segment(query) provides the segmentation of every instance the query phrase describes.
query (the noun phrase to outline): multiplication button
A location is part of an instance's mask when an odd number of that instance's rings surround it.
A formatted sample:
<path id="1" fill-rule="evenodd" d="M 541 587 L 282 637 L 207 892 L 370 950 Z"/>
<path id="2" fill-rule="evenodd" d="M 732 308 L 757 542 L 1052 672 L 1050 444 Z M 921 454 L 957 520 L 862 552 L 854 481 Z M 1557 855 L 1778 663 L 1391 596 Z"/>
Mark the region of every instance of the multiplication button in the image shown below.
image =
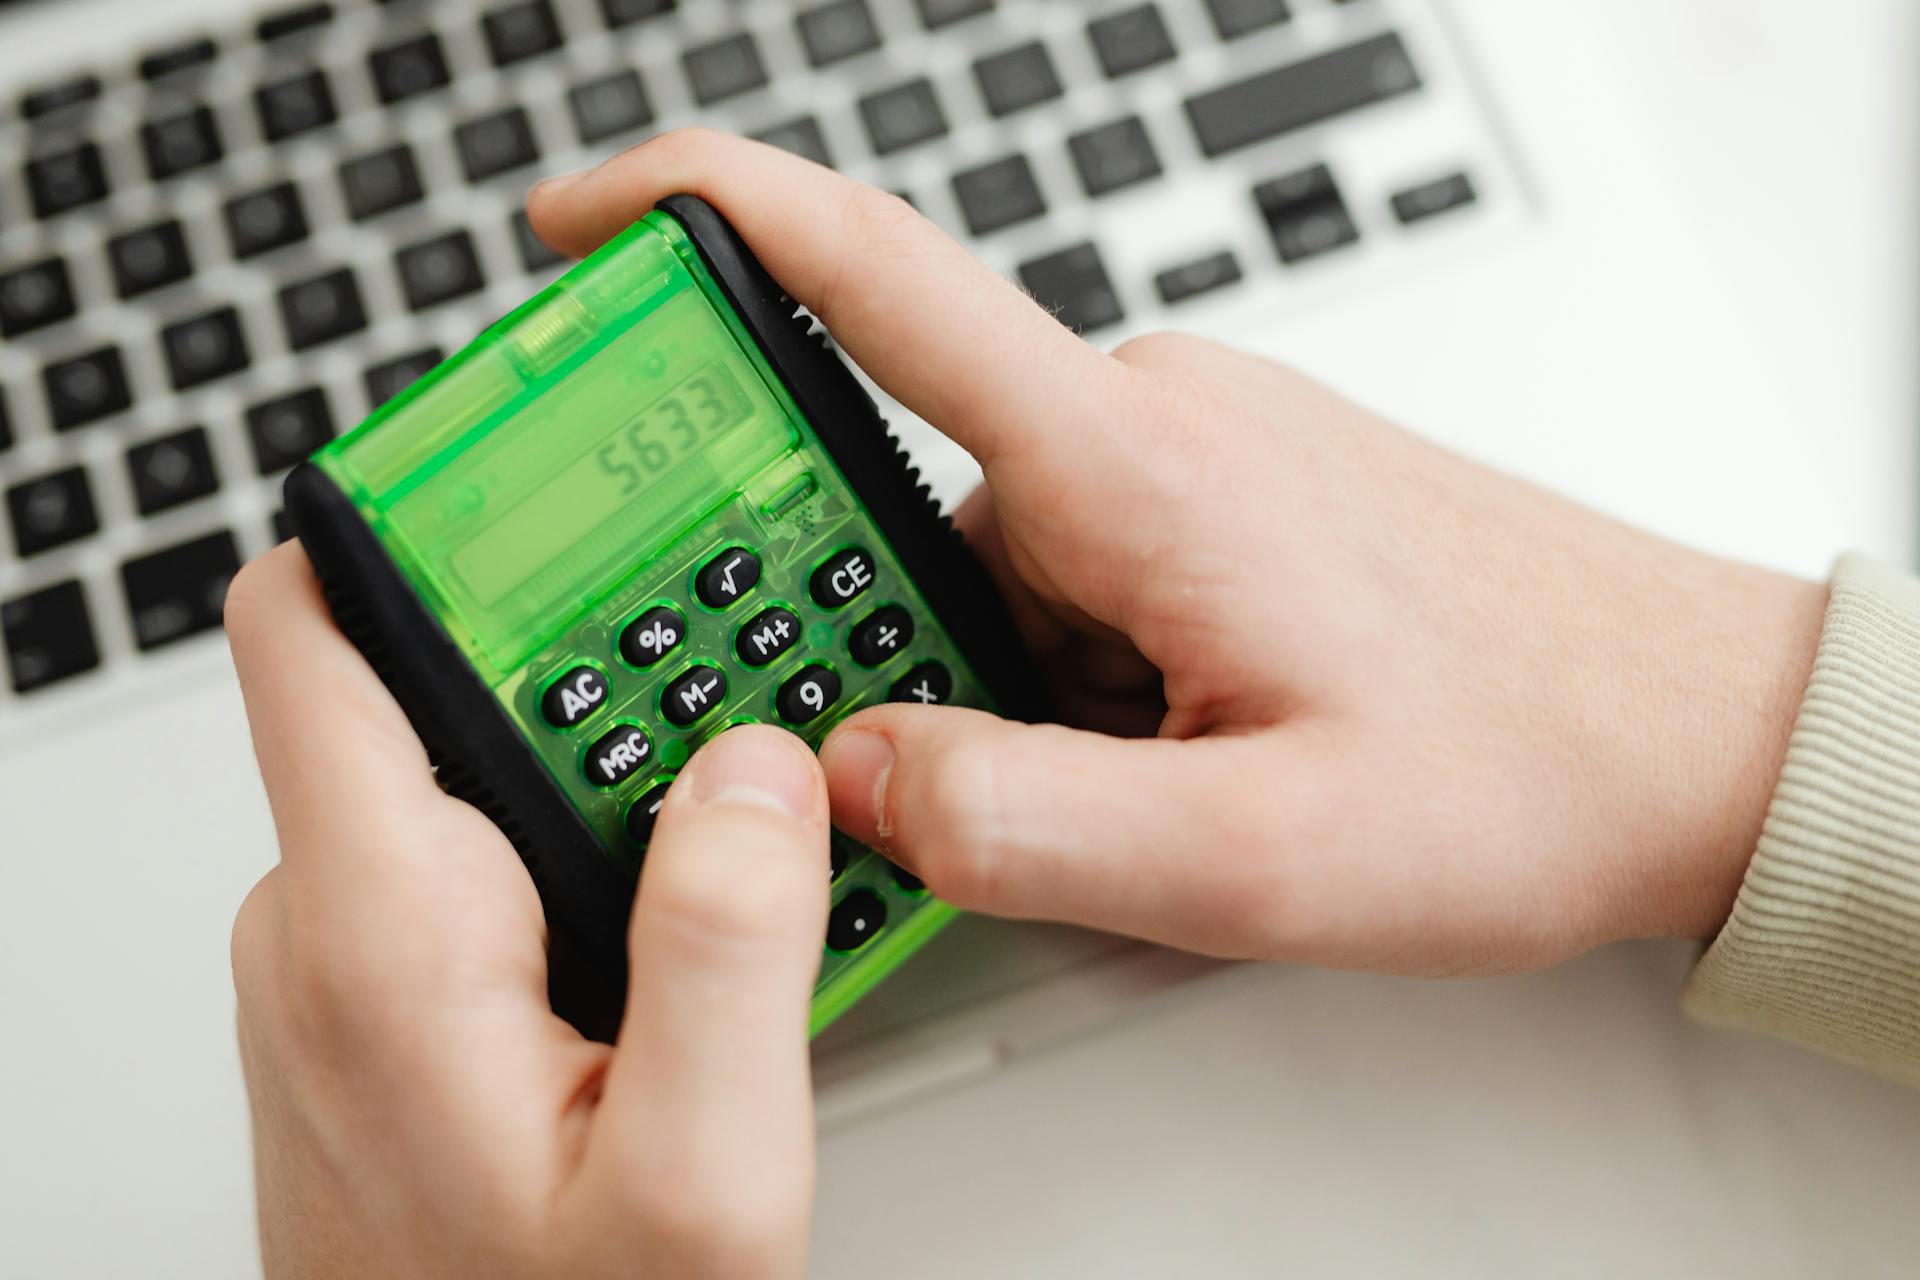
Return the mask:
<path id="1" fill-rule="evenodd" d="M 736 637 L 735 649 L 740 661 L 751 667 L 763 667 L 771 663 L 794 646 L 801 636 L 800 619 L 787 608 L 773 607 L 763 611 L 743 626 Z"/>
<path id="2" fill-rule="evenodd" d="M 605 704 L 608 694 L 608 686 L 604 675 L 593 667 L 582 664 L 568 670 L 549 685 L 541 698 L 541 712 L 548 725 L 558 729 L 570 729 L 580 724 Z"/>
<path id="3" fill-rule="evenodd" d="M 843 689 L 840 679 L 831 669 L 819 664 L 810 664 L 797 672 L 780 686 L 775 696 L 775 706 L 779 716 L 790 724 L 801 725 L 811 722 L 837 702 Z"/>
<path id="4" fill-rule="evenodd" d="M 727 691 L 727 682 L 724 673 L 716 667 L 696 665 L 669 682 L 661 696 L 662 714 L 675 727 L 686 727 L 696 722 L 724 701 Z"/>
<path id="5" fill-rule="evenodd" d="M 888 699 L 893 702 L 916 703 L 924 705 L 938 705 L 947 703 L 951 698 L 953 687 L 951 674 L 944 665 L 936 661 L 926 661 L 915 666 L 891 686 Z"/>
<path id="6" fill-rule="evenodd" d="M 621 632 L 619 646 L 621 657 L 630 665 L 643 669 L 653 666 L 682 642 L 686 633 L 685 619 L 677 609 L 666 605 L 657 605 L 646 610 L 628 624 Z"/>
<path id="7" fill-rule="evenodd" d="M 712 609 L 726 609 L 757 585 L 761 572 L 761 562 L 753 552 L 742 546 L 733 546 L 716 555 L 698 571 L 695 577 L 695 592 L 701 603 Z"/>
<path id="8" fill-rule="evenodd" d="M 900 605 L 886 605 L 870 614 L 854 627 L 849 638 L 849 652 L 856 662 L 868 667 L 877 667 L 903 651 L 915 635 L 915 624 L 909 612 Z"/>
<path id="9" fill-rule="evenodd" d="M 652 743 L 646 731 L 638 725 L 625 724 L 616 726 L 589 746 L 583 764 L 583 773 L 593 785 L 603 788 L 617 787 L 638 772 L 652 757 Z"/>
<path id="10" fill-rule="evenodd" d="M 814 570 L 809 579 L 809 592 L 815 603 L 826 609 L 837 609 L 851 602 L 871 586 L 875 576 L 874 563 L 869 553 L 862 548 L 852 547 L 837 552 Z"/>

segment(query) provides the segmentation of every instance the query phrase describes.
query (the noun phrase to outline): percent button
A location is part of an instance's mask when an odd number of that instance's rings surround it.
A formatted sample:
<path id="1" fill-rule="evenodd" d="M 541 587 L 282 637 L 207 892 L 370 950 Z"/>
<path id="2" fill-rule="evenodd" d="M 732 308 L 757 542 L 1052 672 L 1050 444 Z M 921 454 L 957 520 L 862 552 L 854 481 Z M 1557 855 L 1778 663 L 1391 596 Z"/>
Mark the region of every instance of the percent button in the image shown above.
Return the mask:
<path id="1" fill-rule="evenodd" d="M 648 609 L 628 624 L 621 633 L 619 644 L 621 657 L 631 666 L 644 669 L 656 664 L 683 641 L 686 631 L 684 616 L 676 609 L 665 604 Z"/>

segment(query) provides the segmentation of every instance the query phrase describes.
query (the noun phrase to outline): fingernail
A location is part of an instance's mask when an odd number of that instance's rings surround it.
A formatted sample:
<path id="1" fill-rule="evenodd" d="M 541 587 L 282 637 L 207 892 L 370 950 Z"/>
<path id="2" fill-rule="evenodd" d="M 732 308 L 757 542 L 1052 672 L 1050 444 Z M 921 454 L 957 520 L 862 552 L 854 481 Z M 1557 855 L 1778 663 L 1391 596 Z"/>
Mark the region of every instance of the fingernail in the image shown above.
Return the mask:
<path id="1" fill-rule="evenodd" d="M 747 727 L 728 730 L 698 751 L 691 762 L 690 798 L 701 806 L 730 805 L 761 808 L 799 819 L 810 816 L 817 806 L 819 792 L 813 761 L 805 745 L 785 731 L 768 727 Z"/>
<path id="2" fill-rule="evenodd" d="M 880 733 L 864 730 L 854 730 L 840 734 L 829 740 L 821 754 L 821 764 L 846 781 L 847 788 L 855 794 L 868 796 L 874 831 L 883 841 L 892 835 L 892 825 L 885 807 L 887 784 L 895 759 L 895 752 L 889 739 Z"/>
<path id="3" fill-rule="evenodd" d="M 530 189 L 528 197 L 530 201 L 533 196 L 543 191 L 555 193 L 574 184 L 593 170 L 589 167 L 549 177 L 537 183 Z"/>

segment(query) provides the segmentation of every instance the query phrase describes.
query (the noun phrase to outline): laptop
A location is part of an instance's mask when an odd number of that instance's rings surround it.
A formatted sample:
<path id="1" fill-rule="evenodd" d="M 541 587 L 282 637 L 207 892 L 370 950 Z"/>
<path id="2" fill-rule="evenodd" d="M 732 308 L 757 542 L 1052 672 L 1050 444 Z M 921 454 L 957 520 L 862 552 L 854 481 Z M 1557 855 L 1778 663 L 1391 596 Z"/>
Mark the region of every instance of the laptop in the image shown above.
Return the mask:
<path id="1" fill-rule="evenodd" d="M 1474 0 L 338 0 L 0 1 L 0 728 L 0 962 L 8 976 L 0 1076 L 1 1183 L 14 1248 L 59 1274 L 125 1274 L 166 1258 L 199 1275 L 254 1268 L 246 1112 L 232 1036 L 226 938 L 234 909 L 275 851 L 218 622 L 223 590 L 239 565 L 285 536 L 277 488 L 284 471 L 566 268 L 530 235 L 519 207 L 528 185 L 680 124 L 707 123 L 757 136 L 902 194 L 1097 344 L 1176 326 L 1284 358 L 1466 450 L 1694 542 L 1811 570 L 1852 528 L 1841 496 L 1782 521 L 1765 496 L 1801 476 L 1808 452 L 1645 163 L 1617 74 L 1580 14 Z M 815 1048 L 823 1125 L 898 1106 L 1167 999 L 1216 965 L 1090 932 L 966 918 L 832 1029 Z M 978 473 L 956 448 L 894 407 L 891 417 L 944 500 L 962 497 Z M 1755 496 L 1702 515 L 1692 489 L 1732 457 Z"/>

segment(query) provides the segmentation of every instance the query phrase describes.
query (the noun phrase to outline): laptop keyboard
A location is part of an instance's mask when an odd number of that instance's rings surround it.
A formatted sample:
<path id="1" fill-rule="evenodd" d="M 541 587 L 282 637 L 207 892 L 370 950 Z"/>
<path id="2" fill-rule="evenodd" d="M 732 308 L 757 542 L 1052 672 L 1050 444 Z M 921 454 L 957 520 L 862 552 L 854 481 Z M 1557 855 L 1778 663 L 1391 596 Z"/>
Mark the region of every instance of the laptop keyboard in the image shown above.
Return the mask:
<path id="1" fill-rule="evenodd" d="M 234 30 L 182 32 L 177 43 L 10 91 L 0 109 L 0 581 L 1 720 L 107 669 L 158 670 L 151 656 L 218 629 L 225 586 L 242 561 L 286 535 L 276 492 L 283 471 L 401 389 L 566 265 L 534 238 L 518 206 L 530 182 L 683 123 L 733 128 L 904 194 L 1077 329 L 1107 338 L 1147 320 L 1178 324 L 1183 307 L 1333 265 L 1377 243 L 1393 262 L 1438 224 L 1472 223 L 1512 181 L 1422 5 L 1369 0 L 1171 0 L 1063 5 L 1045 0 L 679 0 L 337 0 L 260 12 Z"/>

